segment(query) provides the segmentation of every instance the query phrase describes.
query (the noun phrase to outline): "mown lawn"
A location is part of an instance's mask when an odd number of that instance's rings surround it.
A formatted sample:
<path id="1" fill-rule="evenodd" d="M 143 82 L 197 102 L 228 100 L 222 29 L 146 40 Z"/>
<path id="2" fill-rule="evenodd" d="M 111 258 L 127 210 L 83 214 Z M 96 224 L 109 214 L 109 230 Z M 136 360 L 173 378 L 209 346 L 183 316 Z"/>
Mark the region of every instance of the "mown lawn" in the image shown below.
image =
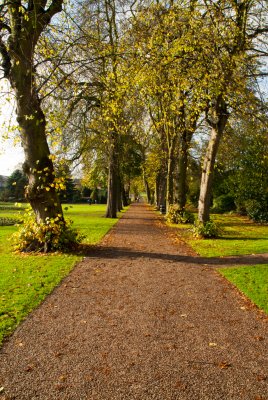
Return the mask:
<path id="1" fill-rule="evenodd" d="M 176 225 L 174 224 L 170 225 L 178 230 L 178 234 L 200 255 L 206 257 L 214 257 L 235 255 L 258 254 L 268 252 L 268 225 L 262 225 L 252 222 L 246 217 L 230 214 L 212 214 L 212 218 L 222 229 L 222 236 L 216 239 L 194 239 L 189 225 L 182 224 Z"/>
<path id="2" fill-rule="evenodd" d="M 11 235 L 17 228 L 14 226 L 0 226 L 0 333 L 0 344 L 4 337 L 13 332 L 16 326 L 51 292 L 72 269 L 76 263 L 81 259 L 81 255 L 67 254 L 35 255 L 21 255 L 12 253 L 12 247 L 9 239 Z M 110 229 L 117 221 L 117 219 L 108 219 L 104 218 L 106 205 L 85 205 L 66 205 L 65 216 L 73 220 L 76 227 L 80 228 L 85 235 L 85 243 L 90 244 L 96 244 Z M 0 203 L 0 217 L 18 217 L 18 211 L 11 209 L 3 209 L 2 203 Z"/>
<path id="3" fill-rule="evenodd" d="M 229 268 L 221 268 L 219 271 L 222 275 L 239 288 L 239 290 L 252 300 L 256 305 L 262 309 L 268 314 L 268 264 L 263 265 L 259 265 L 239 267 Z"/>
<path id="4" fill-rule="evenodd" d="M 213 214 L 212 219 L 222 227 L 222 234 L 220 238 L 214 239 L 194 239 L 192 233 L 188 225 L 181 224 L 177 225 L 174 224 L 170 225 L 176 229 L 180 237 L 196 251 L 200 256 L 209 257 L 218 257 L 240 255 L 268 253 L 268 225 L 262 225 L 252 222 L 246 217 L 229 214 Z M 237 287 L 259 307 L 268 313 L 268 264 L 263 265 L 257 265 L 229 268 L 223 268 L 218 271 Z"/>

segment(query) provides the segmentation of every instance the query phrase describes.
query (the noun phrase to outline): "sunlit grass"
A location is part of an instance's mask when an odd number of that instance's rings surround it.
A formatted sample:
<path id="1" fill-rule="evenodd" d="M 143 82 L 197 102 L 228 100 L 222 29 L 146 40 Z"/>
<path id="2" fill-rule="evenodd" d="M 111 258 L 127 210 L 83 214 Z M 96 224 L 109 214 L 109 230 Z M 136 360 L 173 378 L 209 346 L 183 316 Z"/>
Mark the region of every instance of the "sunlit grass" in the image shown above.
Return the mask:
<path id="1" fill-rule="evenodd" d="M 222 227 L 222 234 L 220 238 L 214 239 L 194 239 L 188 225 L 172 225 L 172 227 L 176 228 L 178 233 L 200 256 L 211 257 L 235 255 L 255 254 L 268 252 L 268 225 L 262 225 L 252 222 L 246 217 L 229 214 L 213 214 L 212 219 Z"/>
<path id="2" fill-rule="evenodd" d="M 251 300 L 268 314 L 268 264 L 263 265 L 247 266 L 242 267 L 232 268 L 222 268 L 218 271 L 224 276 L 231 282 L 238 287 L 240 291 L 250 298 Z"/>

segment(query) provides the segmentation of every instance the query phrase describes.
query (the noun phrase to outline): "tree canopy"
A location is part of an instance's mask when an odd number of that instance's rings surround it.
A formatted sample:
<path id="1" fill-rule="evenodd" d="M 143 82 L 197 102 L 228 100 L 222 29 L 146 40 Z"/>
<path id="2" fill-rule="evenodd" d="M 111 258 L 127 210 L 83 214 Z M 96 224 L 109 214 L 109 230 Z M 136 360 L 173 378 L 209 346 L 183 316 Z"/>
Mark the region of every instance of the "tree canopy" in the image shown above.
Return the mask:
<path id="1" fill-rule="evenodd" d="M 263 0 L 181 0 L 173 1 L 84 0 L 67 4 L 62 12 L 62 0 L 11 0 L 0 5 L 0 51 L 2 62 L 2 77 L 8 80 L 16 98 L 18 123 L 25 154 L 24 170 L 29 180 L 26 193 L 39 223 L 49 218 L 63 218 L 57 191 L 65 183 L 55 175 L 53 162 L 81 163 L 84 181 L 98 180 L 108 190 L 107 217 L 113 218 L 128 200 L 131 180 L 142 177 L 149 201 L 155 202 L 156 206 L 177 204 L 182 213 L 190 201 L 198 198 L 198 218 L 201 225 L 208 223 L 217 181 L 217 172 L 222 156 L 223 143 L 235 141 L 239 154 L 230 148 L 229 152 L 234 155 L 236 162 L 233 166 L 239 193 L 247 192 L 245 179 L 248 162 L 256 172 L 256 179 L 266 161 L 264 153 L 260 154 L 261 163 L 257 165 L 253 162 L 254 148 L 260 143 L 266 143 L 267 129 L 267 105 L 260 90 L 259 81 L 267 75 L 268 35 L 267 1 Z M 225 185 L 238 204 L 239 196 L 229 180 Z M 252 194 L 254 201 L 265 202 L 259 194 Z M 266 192 L 266 182 L 264 186 L 256 185 L 260 191 Z M 229 169 L 223 162 L 221 167 Z"/>

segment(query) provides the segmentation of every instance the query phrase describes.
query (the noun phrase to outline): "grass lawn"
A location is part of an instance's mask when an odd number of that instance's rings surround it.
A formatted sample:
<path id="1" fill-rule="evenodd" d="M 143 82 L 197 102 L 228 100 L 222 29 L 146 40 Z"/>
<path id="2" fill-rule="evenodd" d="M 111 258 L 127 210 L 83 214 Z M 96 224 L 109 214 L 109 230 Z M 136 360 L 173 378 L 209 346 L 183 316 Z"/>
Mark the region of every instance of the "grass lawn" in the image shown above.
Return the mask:
<path id="1" fill-rule="evenodd" d="M 72 269 L 77 261 L 81 259 L 80 255 L 66 254 L 36 255 L 21 255 L 12 253 L 11 244 L 8 239 L 17 228 L 13 226 L 0 226 L 0 337 L 0 344 L 4 337 L 13 332 L 16 326 L 35 308 Z M 117 221 L 117 219 L 108 219 L 104 218 L 106 205 L 86 205 L 63 205 L 69 209 L 65 211 L 65 216 L 73 220 L 76 227 L 80 228 L 85 235 L 85 243 L 94 244 L 98 242 L 109 230 Z M 0 203 L 0 217 L 12 217 L 16 218 L 18 211 L 11 209 L 2 209 L 2 203 Z"/>
<path id="2" fill-rule="evenodd" d="M 177 228 L 180 236 L 200 255 L 206 257 L 214 257 L 236 255 L 255 254 L 268 252 L 268 225 L 262 225 L 252 222 L 248 218 L 230 214 L 212 214 L 212 219 L 222 227 L 223 231 L 222 236 L 217 239 L 194 239 L 188 225 L 181 224 L 177 225 L 173 224 L 171 226 Z"/>
<path id="3" fill-rule="evenodd" d="M 250 221 L 247 217 L 243 217 L 232 214 L 212 214 L 212 219 L 220 225 L 223 229 L 221 238 L 215 239 L 195 239 L 190 231 L 188 226 L 183 224 L 176 225 L 172 224 L 171 226 L 177 229 L 180 237 L 196 251 L 200 256 L 209 257 L 218 257 L 236 255 L 259 254 L 268 252 L 268 225 L 261 225 Z M 264 265 L 258 265 L 220 269 L 219 272 L 235 285 L 257 305 L 268 313 L 268 264 Z"/>
<path id="4" fill-rule="evenodd" d="M 222 268 L 218 271 L 231 282 L 238 287 L 241 292 L 242 292 L 248 297 L 257 305 L 262 309 L 268 314 L 268 264 L 264 265 L 258 265 L 241 267 L 233 268 Z"/>

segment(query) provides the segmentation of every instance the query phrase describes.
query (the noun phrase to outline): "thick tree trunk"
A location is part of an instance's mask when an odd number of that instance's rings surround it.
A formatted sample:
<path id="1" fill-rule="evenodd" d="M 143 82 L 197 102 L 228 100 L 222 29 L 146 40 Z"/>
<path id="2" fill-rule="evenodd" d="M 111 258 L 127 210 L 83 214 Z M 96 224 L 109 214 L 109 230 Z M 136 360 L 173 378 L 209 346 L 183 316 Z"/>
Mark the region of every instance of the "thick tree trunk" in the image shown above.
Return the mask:
<path id="1" fill-rule="evenodd" d="M 15 93 L 17 108 L 17 119 L 20 129 L 22 144 L 25 155 L 24 170 L 29 179 L 29 183 L 26 192 L 26 197 L 30 204 L 35 214 L 38 223 L 44 222 L 48 219 L 57 218 L 63 220 L 63 215 L 61 205 L 55 187 L 55 174 L 47 141 L 46 132 L 46 124 L 45 117 L 42 111 L 33 75 L 29 73 L 30 68 L 30 64 L 27 59 L 25 63 L 21 62 L 13 66 L 10 73 L 10 81 Z"/>
<path id="2" fill-rule="evenodd" d="M 210 206 L 212 191 L 213 175 L 215 162 L 217 153 L 221 138 L 223 134 L 228 118 L 227 105 L 222 98 L 218 98 L 215 108 L 212 111 L 212 118 L 208 121 L 211 127 L 211 134 L 207 149 L 203 163 L 201 180 L 199 201 L 198 212 L 198 219 L 200 223 L 204 224 L 209 221 L 210 217 Z"/>
<path id="3" fill-rule="evenodd" d="M 118 160 L 117 143 L 117 139 L 116 134 L 112 134 L 112 143 L 110 149 L 109 169 L 108 184 L 107 206 L 106 213 L 106 218 L 117 218 L 118 196 L 118 186 L 119 182 L 118 175 Z"/>
<path id="4" fill-rule="evenodd" d="M 160 206 L 161 205 L 166 205 L 166 189 L 167 179 L 166 174 L 164 174 L 161 172 L 160 172 L 157 177 L 156 187 L 157 201 L 157 207 L 159 210 Z"/>

